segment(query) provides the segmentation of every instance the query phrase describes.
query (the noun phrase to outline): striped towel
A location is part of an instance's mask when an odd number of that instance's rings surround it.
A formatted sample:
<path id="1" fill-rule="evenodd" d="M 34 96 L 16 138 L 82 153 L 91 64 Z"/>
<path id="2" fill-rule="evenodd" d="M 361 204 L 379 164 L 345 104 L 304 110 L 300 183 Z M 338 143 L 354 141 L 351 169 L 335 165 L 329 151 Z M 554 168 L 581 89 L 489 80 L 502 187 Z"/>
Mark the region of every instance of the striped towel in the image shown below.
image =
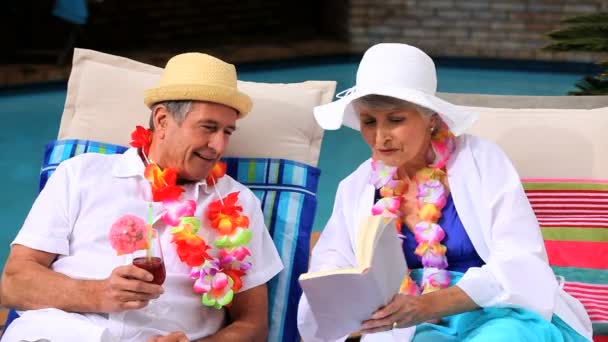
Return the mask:
<path id="1" fill-rule="evenodd" d="M 527 195 L 540 224 L 550 263 L 555 273 L 564 278 L 564 289 L 583 303 L 591 319 L 595 335 L 608 335 L 608 180 L 564 179 L 524 179 L 523 183 Z"/>

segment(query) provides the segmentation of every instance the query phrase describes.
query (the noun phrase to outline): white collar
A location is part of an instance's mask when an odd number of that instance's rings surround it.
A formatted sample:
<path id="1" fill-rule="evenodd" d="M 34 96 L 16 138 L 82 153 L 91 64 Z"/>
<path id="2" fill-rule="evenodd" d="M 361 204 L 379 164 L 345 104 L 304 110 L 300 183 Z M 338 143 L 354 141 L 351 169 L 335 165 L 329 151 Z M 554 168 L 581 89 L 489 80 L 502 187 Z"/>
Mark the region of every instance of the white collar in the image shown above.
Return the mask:
<path id="1" fill-rule="evenodd" d="M 112 171 L 112 176 L 119 178 L 139 177 L 138 176 L 144 177 L 145 166 L 136 148 L 130 148 L 121 155 L 118 162 L 114 164 Z M 195 186 L 200 187 L 202 191 L 208 194 L 212 192 L 212 187 L 208 186 L 207 181 L 204 179 L 195 183 L 189 183 Z"/>

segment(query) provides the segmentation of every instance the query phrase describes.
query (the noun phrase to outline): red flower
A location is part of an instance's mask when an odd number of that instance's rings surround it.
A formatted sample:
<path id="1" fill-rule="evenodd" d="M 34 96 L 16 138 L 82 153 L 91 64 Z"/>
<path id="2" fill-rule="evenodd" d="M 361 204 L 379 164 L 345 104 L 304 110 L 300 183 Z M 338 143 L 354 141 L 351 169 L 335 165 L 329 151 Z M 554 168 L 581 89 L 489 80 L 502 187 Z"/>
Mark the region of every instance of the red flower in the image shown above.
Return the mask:
<path id="1" fill-rule="evenodd" d="M 153 191 L 153 201 L 158 202 L 168 201 L 173 200 L 177 200 L 180 196 L 184 189 L 180 187 L 175 185 L 170 185 L 172 186 L 168 186 L 158 189 L 157 191 Z"/>
<path id="2" fill-rule="evenodd" d="M 232 290 L 236 293 L 237 292 L 242 288 L 242 282 L 241 277 L 245 275 L 247 273 L 245 272 L 240 270 L 234 269 L 229 269 L 223 271 L 225 274 L 232 278 L 233 282 Z"/>
<path id="3" fill-rule="evenodd" d="M 132 141 L 130 142 L 130 146 L 137 148 L 141 148 L 146 156 L 148 156 L 151 143 L 151 130 L 138 125 L 135 130 L 131 133 L 131 137 Z"/>
<path id="4" fill-rule="evenodd" d="M 173 235 L 172 243 L 175 243 L 177 253 L 181 261 L 187 264 L 188 266 L 193 267 L 199 266 L 203 264 L 205 260 L 212 260 L 211 256 L 206 252 L 210 248 L 203 239 L 196 235 L 185 231 L 182 231 Z"/>
<path id="5" fill-rule="evenodd" d="M 220 235 L 231 235 L 235 232 L 238 227 L 244 227 L 244 228 L 249 226 L 249 217 L 240 215 L 238 216 L 223 215 L 225 214 L 219 213 L 211 222 L 211 226 L 217 230 Z"/>
<path id="6" fill-rule="evenodd" d="M 212 221 L 216 220 L 220 213 L 226 215 L 235 217 L 240 216 L 240 212 L 243 210 L 241 206 L 236 205 L 238 198 L 239 192 L 234 192 L 229 194 L 221 200 L 216 200 L 209 204 L 208 208 L 207 217 Z"/>
<path id="7" fill-rule="evenodd" d="M 169 168 L 162 170 L 155 164 L 149 164 L 144 171 L 144 176 L 150 183 L 153 197 L 153 201 L 157 202 L 166 201 L 177 200 L 185 189 L 176 185 L 177 173 L 174 169 Z"/>
<path id="8" fill-rule="evenodd" d="M 222 162 L 219 162 L 214 165 L 210 171 L 209 175 L 207 176 L 206 181 L 208 185 L 215 185 L 218 179 L 222 177 L 226 174 L 227 167 L 226 163 Z"/>

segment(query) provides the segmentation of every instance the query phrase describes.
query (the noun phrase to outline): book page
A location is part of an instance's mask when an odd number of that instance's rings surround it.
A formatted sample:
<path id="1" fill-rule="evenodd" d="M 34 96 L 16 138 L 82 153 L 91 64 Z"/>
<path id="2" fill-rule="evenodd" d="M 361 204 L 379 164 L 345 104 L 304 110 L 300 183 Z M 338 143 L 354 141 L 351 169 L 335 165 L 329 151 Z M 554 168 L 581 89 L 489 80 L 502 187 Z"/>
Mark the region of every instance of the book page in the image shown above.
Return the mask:
<path id="1" fill-rule="evenodd" d="M 300 284 L 307 298 L 311 310 L 318 324 L 317 337 L 324 339 L 336 339 L 360 330 L 362 322 L 370 318 L 372 313 L 387 303 L 397 293 L 402 280 L 406 272 L 406 265 L 401 246 L 401 242 L 394 227 L 392 220 L 388 221 L 380 217 L 371 217 L 363 220 L 356 253 L 363 264 L 355 268 L 328 270 L 300 276 Z"/>
<path id="2" fill-rule="evenodd" d="M 356 259 L 359 267 L 365 269 L 371 266 L 373 252 L 379 238 L 379 234 L 381 234 L 386 225 L 386 220 L 379 216 L 371 216 L 371 215 L 364 218 L 361 222 L 359 232 L 358 230 L 357 244 L 355 248 Z"/>
<path id="3" fill-rule="evenodd" d="M 326 276 L 334 274 L 361 274 L 366 268 L 341 268 L 339 269 L 332 269 L 305 273 L 300 275 L 299 280 L 303 280 L 320 277 Z"/>
<path id="4" fill-rule="evenodd" d="M 379 241 L 387 234 L 390 236 L 387 241 L 391 240 L 393 235 L 400 243 L 401 241 L 396 233 L 394 219 L 388 219 L 378 215 L 370 215 L 362 220 L 357 241 L 356 252 L 355 250 L 358 266 L 361 268 L 366 268 L 370 267 L 375 249 L 379 245 L 381 249 L 383 245 Z M 393 229 L 395 234 L 383 231 L 386 229 Z"/>
<path id="5" fill-rule="evenodd" d="M 370 269 L 372 270 L 371 275 L 378 286 L 379 295 L 383 300 L 383 305 L 388 303 L 394 295 L 398 293 L 400 286 L 407 272 L 407 265 L 402 247 L 402 241 L 399 237 L 395 228 L 394 220 L 388 220 L 381 221 L 382 229 L 376 237 L 375 246 L 372 257 Z"/>

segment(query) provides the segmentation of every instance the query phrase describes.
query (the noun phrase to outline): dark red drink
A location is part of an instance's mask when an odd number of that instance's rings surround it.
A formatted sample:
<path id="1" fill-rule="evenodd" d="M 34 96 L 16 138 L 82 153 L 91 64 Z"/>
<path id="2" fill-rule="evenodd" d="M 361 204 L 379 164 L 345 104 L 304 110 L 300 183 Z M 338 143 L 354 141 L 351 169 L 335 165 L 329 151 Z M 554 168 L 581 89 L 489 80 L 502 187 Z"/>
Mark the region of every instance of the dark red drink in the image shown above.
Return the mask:
<path id="1" fill-rule="evenodd" d="M 153 257 L 149 259 L 146 257 L 138 257 L 133 260 L 133 265 L 146 270 L 150 272 L 155 278 L 150 282 L 160 285 L 164 283 L 166 276 L 165 266 L 163 260 L 158 257 Z"/>

